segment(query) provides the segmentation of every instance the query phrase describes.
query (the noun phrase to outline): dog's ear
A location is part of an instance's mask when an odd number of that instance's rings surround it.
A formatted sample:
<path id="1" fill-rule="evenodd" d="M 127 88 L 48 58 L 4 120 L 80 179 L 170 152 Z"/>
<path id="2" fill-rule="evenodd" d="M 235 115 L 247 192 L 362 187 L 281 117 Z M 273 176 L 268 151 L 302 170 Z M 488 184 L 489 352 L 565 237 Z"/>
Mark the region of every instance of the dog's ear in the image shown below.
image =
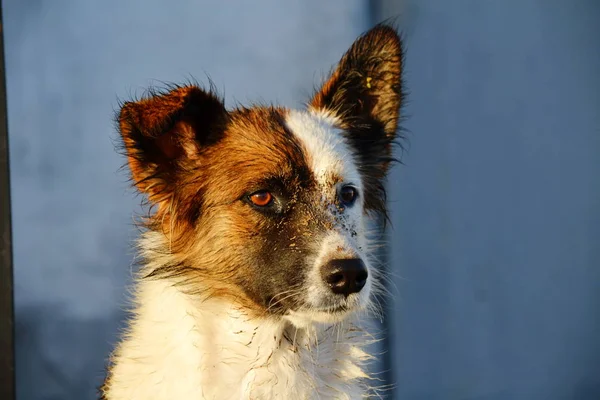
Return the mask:
<path id="1" fill-rule="evenodd" d="M 359 154 L 368 157 L 378 157 L 389 158 L 391 151 L 391 144 L 396 135 L 402 98 L 402 82 L 403 52 L 401 40 L 395 29 L 386 25 L 378 25 L 357 39 L 341 59 L 337 67 L 309 104 L 313 108 L 330 112 L 337 116 Z M 380 166 L 385 170 L 388 163 L 384 163 Z M 370 159 L 365 161 L 374 162 Z"/>
<path id="2" fill-rule="evenodd" d="M 161 202 L 165 195 L 169 195 L 177 184 L 179 174 L 185 171 L 197 157 L 202 148 L 218 141 L 223 134 L 228 118 L 223 102 L 213 93 L 194 86 L 177 87 L 165 93 L 153 93 L 142 100 L 124 103 L 117 119 L 133 180 L 139 190 L 147 194 L 153 203 Z"/>
<path id="3" fill-rule="evenodd" d="M 378 25 L 357 39 L 344 55 L 330 77 L 312 99 L 310 105 L 313 109 L 326 111 L 336 116 L 358 158 L 358 166 L 365 183 L 365 209 L 386 214 L 385 186 L 383 182 L 392 159 L 392 145 L 398 129 L 399 115 L 403 97 L 402 85 L 403 51 L 401 39 L 394 28 L 384 25 Z"/>

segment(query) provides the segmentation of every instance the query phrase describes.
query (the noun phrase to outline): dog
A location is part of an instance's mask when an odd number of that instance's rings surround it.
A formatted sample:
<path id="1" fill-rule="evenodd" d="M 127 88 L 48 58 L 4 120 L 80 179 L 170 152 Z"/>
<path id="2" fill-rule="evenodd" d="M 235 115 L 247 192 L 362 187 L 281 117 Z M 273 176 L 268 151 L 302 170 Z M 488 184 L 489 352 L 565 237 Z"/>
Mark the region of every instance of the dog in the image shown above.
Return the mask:
<path id="1" fill-rule="evenodd" d="M 170 87 L 121 104 L 117 121 L 132 180 L 152 207 L 138 243 L 141 266 L 134 283 L 132 317 L 111 358 L 101 395 L 106 400 L 270 399 L 360 399 L 372 395 L 366 365 L 373 357 L 365 350 L 368 334 L 363 325 L 365 315 L 373 308 L 372 294 L 382 288 L 373 259 L 373 244 L 369 231 L 370 220 L 386 214 L 384 181 L 393 158 L 403 97 L 403 46 L 396 29 L 381 23 L 359 37 L 344 55 L 304 110 L 258 105 L 228 110 L 213 88 L 205 89 L 193 84 Z"/>

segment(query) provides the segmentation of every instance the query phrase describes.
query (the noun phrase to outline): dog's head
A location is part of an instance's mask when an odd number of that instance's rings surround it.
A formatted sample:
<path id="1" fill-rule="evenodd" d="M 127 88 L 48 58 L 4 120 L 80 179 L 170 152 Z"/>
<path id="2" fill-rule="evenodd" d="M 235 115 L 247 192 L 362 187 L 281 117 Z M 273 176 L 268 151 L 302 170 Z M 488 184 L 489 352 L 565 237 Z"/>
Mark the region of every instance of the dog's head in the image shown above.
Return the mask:
<path id="1" fill-rule="evenodd" d="M 401 42 L 395 30 L 386 26 L 377 26 L 356 40 L 305 110 L 297 111 L 283 108 L 258 106 L 226 110 L 221 99 L 211 92 L 193 85 L 173 87 L 140 100 L 123 104 L 118 118 L 119 126 L 133 179 L 137 187 L 156 208 L 149 222 L 149 229 L 165 238 L 160 250 L 168 261 L 152 270 L 148 278 L 173 278 L 192 291 L 196 290 L 218 296 L 233 296 L 252 309 L 297 320 L 333 321 L 367 304 L 375 273 L 368 259 L 367 218 L 374 213 L 385 213 L 384 179 L 391 160 L 391 147 L 396 134 L 402 95 L 401 81 L 402 61 Z"/>

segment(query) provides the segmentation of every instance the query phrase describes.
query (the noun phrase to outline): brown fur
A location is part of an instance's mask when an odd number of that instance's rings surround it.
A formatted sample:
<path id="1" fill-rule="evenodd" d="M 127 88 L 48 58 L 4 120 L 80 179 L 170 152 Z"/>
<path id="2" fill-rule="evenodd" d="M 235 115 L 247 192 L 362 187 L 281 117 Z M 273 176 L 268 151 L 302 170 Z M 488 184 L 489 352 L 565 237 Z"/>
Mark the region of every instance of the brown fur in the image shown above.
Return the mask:
<path id="1" fill-rule="evenodd" d="M 205 295 L 233 297 L 246 308 L 264 311 L 265 303 L 241 289 L 246 281 L 261 280 L 261 272 L 252 261 L 261 257 L 258 253 L 272 254 L 260 233 L 266 230 L 280 232 L 284 225 L 290 229 L 301 227 L 291 236 L 296 239 L 285 245 L 300 254 L 303 247 L 301 243 L 314 229 L 315 213 L 300 205 L 294 215 L 277 223 L 252 209 L 241 200 L 248 194 L 265 187 L 265 181 L 272 178 L 284 182 L 289 202 L 288 208 L 299 201 L 300 191 L 311 192 L 312 178 L 298 144 L 284 126 L 285 108 L 258 107 L 228 112 L 222 109 L 216 121 L 227 121 L 226 127 L 218 135 L 220 140 L 208 146 L 199 146 L 205 139 L 192 126 L 201 126 L 201 122 L 188 119 L 186 112 L 176 108 L 194 107 L 190 96 L 198 96 L 198 87 L 184 87 L 135 103 L 126 103 L 121 113 L 120 126 L 133 177 L 139 190 L 147 193 L 151 201 L 156 204 L 156 211 L 146 223 L 151 230 L 163 230 L 168 239 L 169 249 L 161 249 L 171 255 L 169 264 L 148 272 L 147 277 L 175 276 L 192 291 L 198 286 L 204 287 Z M 142 135 L 153 158 L 138 156 L 132 133 Z M 291 224 L 300 218 L 313 222 Z M 173 120 L 172 115 L 185 116 L 179 120 Z"/>
<path id="2" fill-rule="evenodd" d="M 195 85 L 169 87 L 165 92 L 150 92 L 147 97 L 123 104 L 117 119 L 133 182 L 154 208 L 144 223 L 148 230 L 161 233 L 159 241 L 144 241 L 142 279 L 168 279 L 187 293 L 205 298 L 214 296 L 229 299 L 249 316 L 281 315 L 302 305 L 302 296 L 278 298 L 286 290 L 302 289 L 308 272 L 314 264 L 324 234 L 335 229 L 345 229 L 350 236 L 356 237 L 355 227 L 345 220 L 343 204 L 335 197 L 325 202 L 310 168 L 310 156 L 284 123 L 289 110 L 273 107 L 257 107 L 226 110 L 222 100 L 211 90 L 205 90 Z M 385 213 L 385 193 L 383 181 L 391 159 L 391 149 L 396 133 L 402 96 L 401 84 L 402 50 L 400 39 L 391 27 L 377 26 L 357 40 L 341 60 L 338 67 L 310 102 L 310 107 L 327 112 L 335 116 L 353 151 L 362 180 L 365 211 Z M 251 194 L 265 189 L 274 193 L 278 201 L 274 210 L 257 209 L 247 200 Z M 351 258 L 356 256 L 340 245 L 332 257 Z M 344 178 L 331 173 L 325 186 L 332 188 Z M 110 383 L 110 371 L 104 386 Z"/>
<path id="3" fill-rule="evenodd" d="M 266 308 L 261 293 L 248 293 L 249 281 L 265 279 L 258 263 L 281 247 L 287 248 L 288 261 L 303 264 L 311 260 L 299 257 L 302 252 L 308 253 L 319 232 L 332 228 L 331 216 L 322 211 L 328 207 L 315 207 L 318 195 L 313 189 L 314 181 L 300 145 L 285 126 L 286 108 L 256 107 L 227 111 L 221 99 L 212 92 L 191 85 L 171 88 L 163 93 L 152 92 L 147 98 L 124 104 L 119 115 L 119 125 L 133 180 L 140 191 L 146 194 L 155 211 L 146 221 L 147 228 L 165 233 L 169 247 L 161 250 L 171 255 L 169 262 L 159 268 L 146 272 L 148 278 L 176 277 L 192 291 L 198 279 L 210 283 L 212 295 L 232 294 L 250 308 Z M 365 186 L 365 209 L 385 213 L 385 193 L 382 182 L 390 160 L 391 145 L 398 123 L 401 92 L 402 47 L 393 28 L 378 26 L 357 40 L 341 60 L 337 68 L 311 102 L 311 107 L 330 111 L 338 116 L 341 126 L 360 160 L 359 165 Z M 276 180 L 287 198 L 285 207 L 292 211 L 283 218 L 275 219 L 259 213 L 243 201 L 246 196 L 271 184 L 270 180 Z M 292 285 L 299 283 L 284 277 L 279 277 Z M 281 243 L 287 237 L 298 238 L 288 243 Z M 342 179 L 332 175 L 332 184 Z M 343 218 L 340 211 L 335 218 Z"/>

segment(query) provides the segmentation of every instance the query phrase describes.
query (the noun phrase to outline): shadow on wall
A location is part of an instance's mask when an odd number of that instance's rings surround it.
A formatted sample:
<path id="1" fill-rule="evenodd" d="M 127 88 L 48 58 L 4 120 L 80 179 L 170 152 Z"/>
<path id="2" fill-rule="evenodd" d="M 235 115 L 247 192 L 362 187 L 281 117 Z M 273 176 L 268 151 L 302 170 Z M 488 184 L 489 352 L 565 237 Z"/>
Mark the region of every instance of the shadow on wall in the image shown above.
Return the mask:
<path id="1" fill-rule="evenodd" d="M 404 159 L 406 165 L 393 171 L 390 182 L 394 244 L 391 248 L 391 259 L 399 291 L 391 317 L 393 333 L 390 343 L 398 399 L 489 400 L 600 400 L 600 36 L 600 2 L 592 0 L 563 1 L 549 0 L 495 1 L 457 0 L 406 0 L 407 36 L 406 79 L 410 89 L 406 126 L 410 133 L 410 151 Z"/>
<path id="2" fill-rule="evenodd" d="M 94 354 L 108 355 L 117 339 L 117 334 L 125 317 L 124 313 L 115 313 L 106 318 L 95 318 L 87 320 L 80 318 L 66 317 L 59 306 L 48 304 L 43 306 L 25 308 L 20 310 L 20 316 L 16 322 L 15 331 L 17 339 L 16 353 L 20 355 L 17 359 L 17 383 L 19 399 L 63 400 L 67 399 L 98 398 L 98 393 L 96 389 L 102 384 L 105 374 L 107 359 L 88 357 L 92 348 Z M 36 377 L 34 382 L 31 377 Z"/>

